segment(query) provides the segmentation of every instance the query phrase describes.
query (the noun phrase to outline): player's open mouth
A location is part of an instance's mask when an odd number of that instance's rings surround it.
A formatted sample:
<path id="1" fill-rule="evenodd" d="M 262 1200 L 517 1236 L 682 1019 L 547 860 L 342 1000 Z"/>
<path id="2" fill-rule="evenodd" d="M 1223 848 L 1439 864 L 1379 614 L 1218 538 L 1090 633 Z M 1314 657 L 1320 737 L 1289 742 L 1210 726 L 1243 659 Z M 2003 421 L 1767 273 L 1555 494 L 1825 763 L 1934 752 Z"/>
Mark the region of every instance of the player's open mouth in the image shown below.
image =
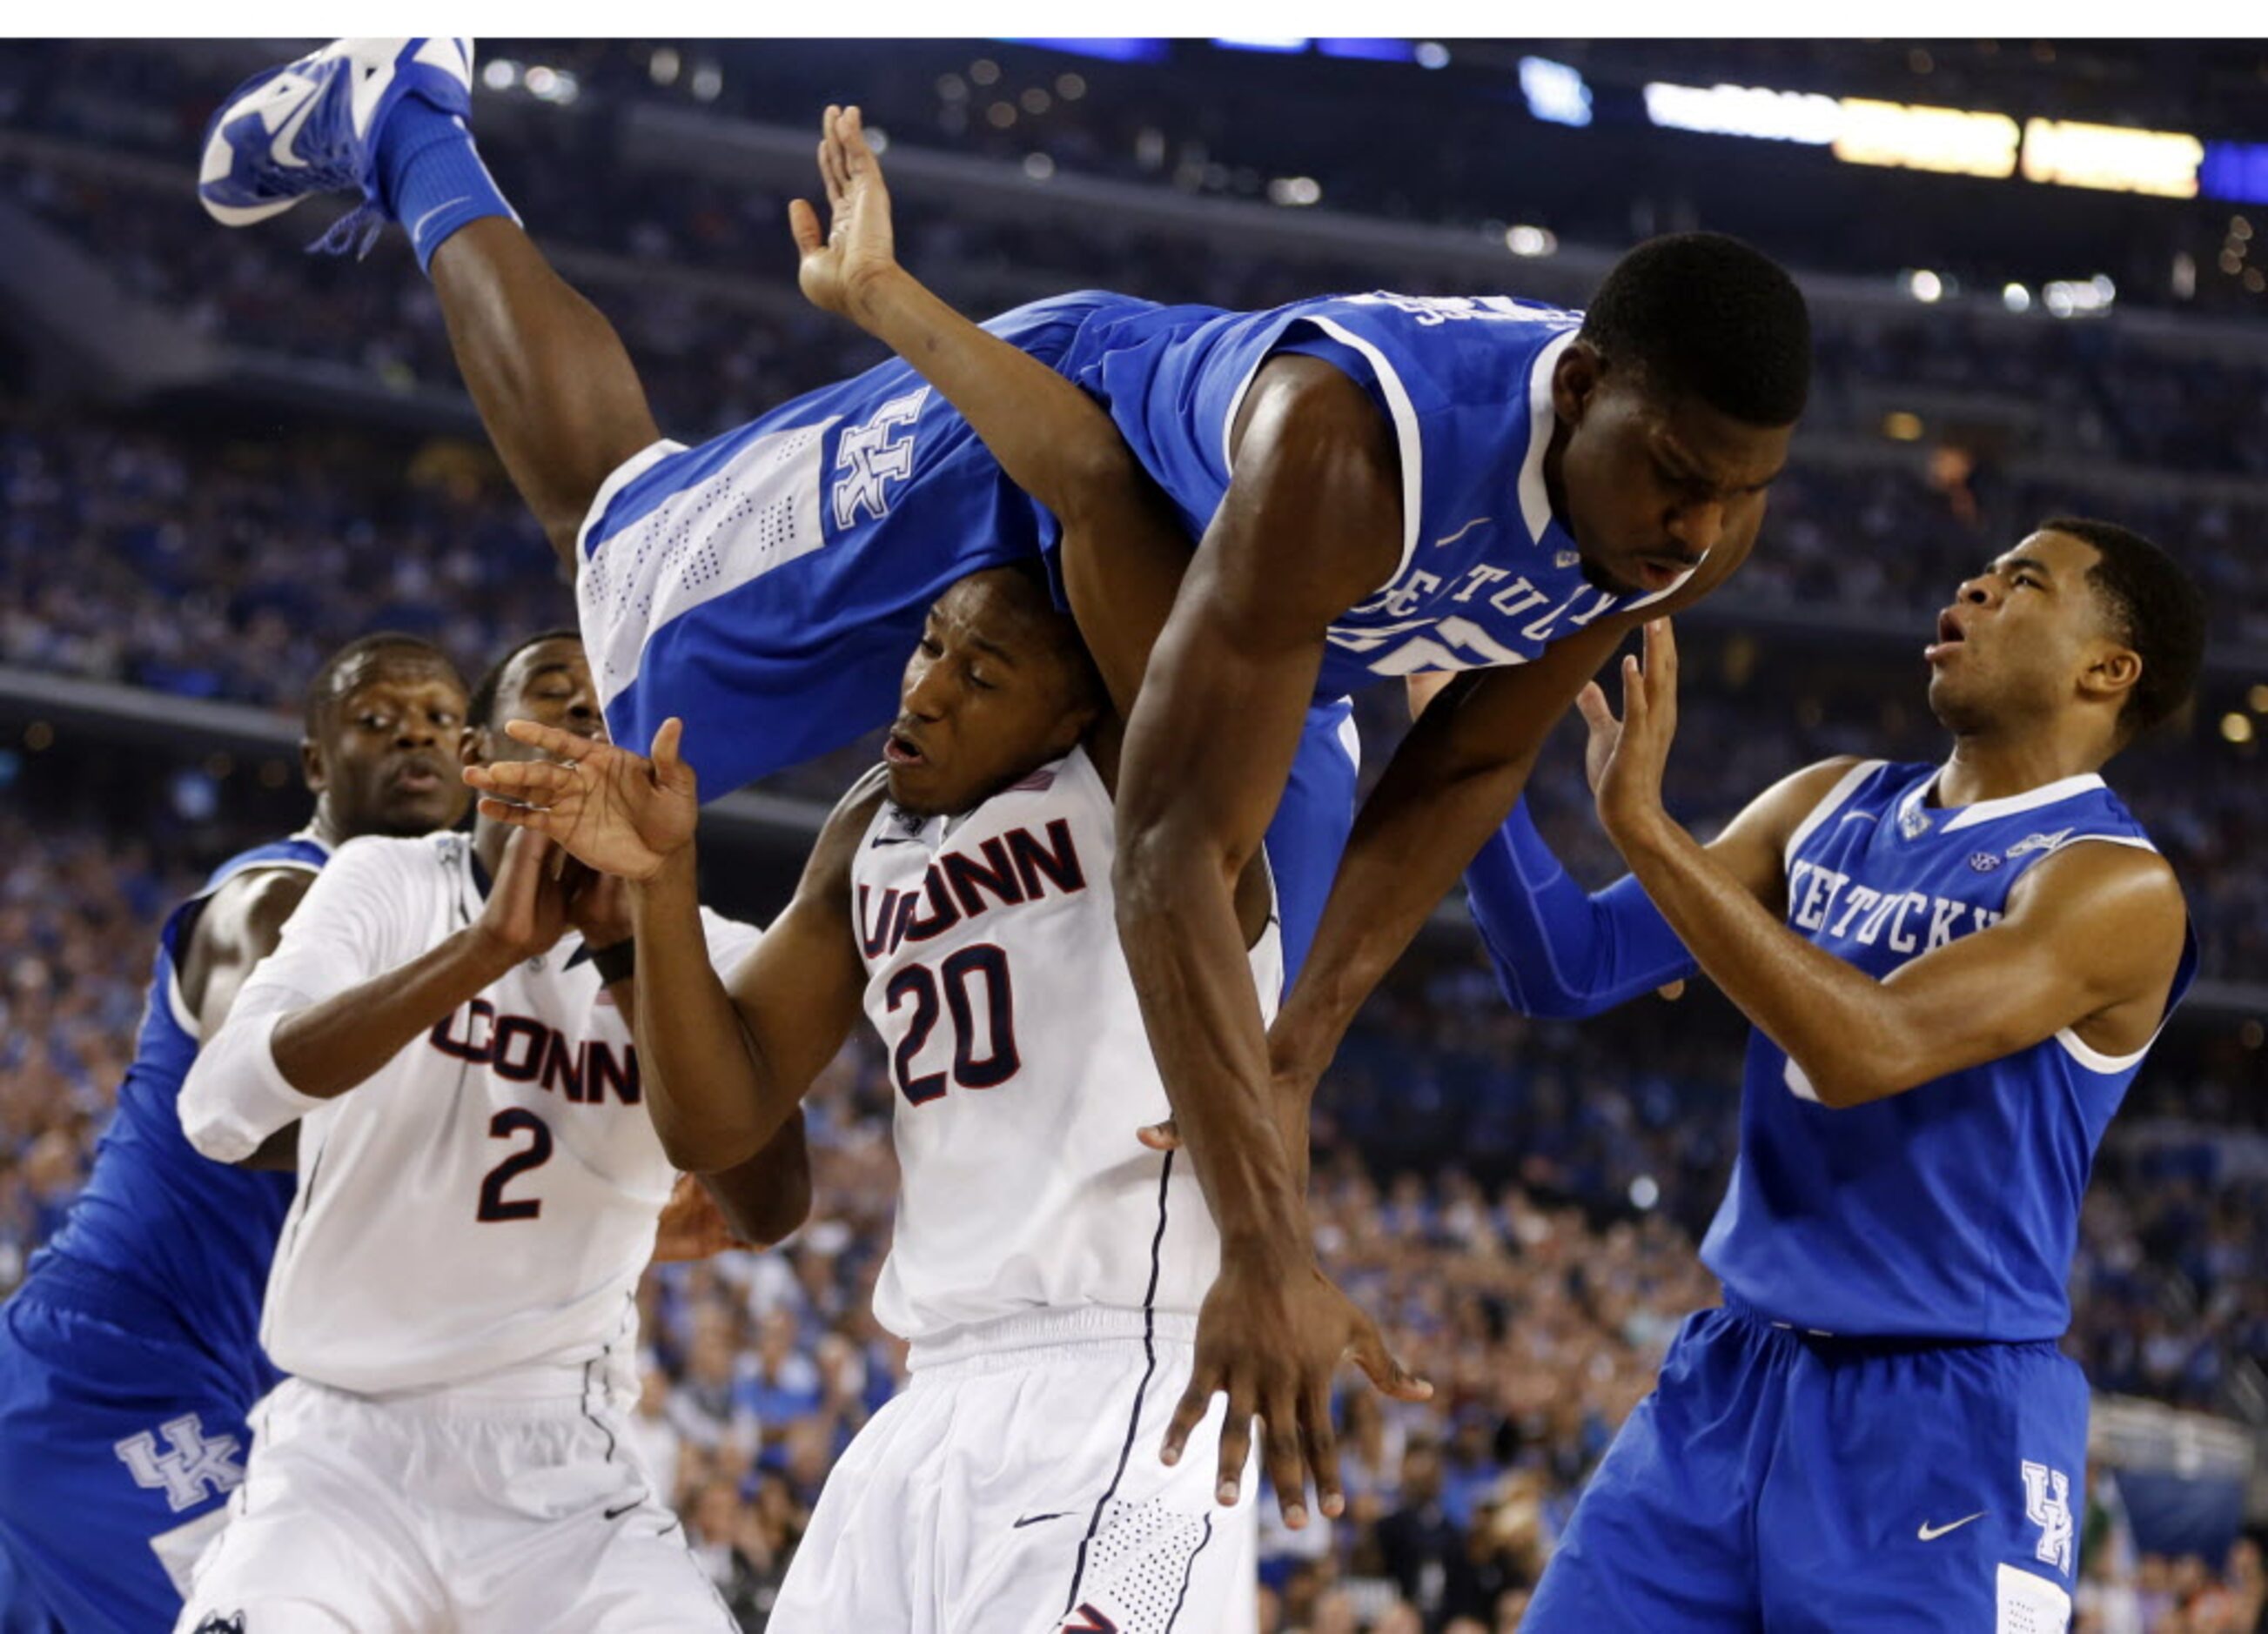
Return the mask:
<path id="1" fill-rule="evenodd" d="M 1680 561 L 1670 561 L 1656 558 L 1641 558 L 1637 569 L 1640 584 L 1650 594 L 1671 588 L 1693 570 L 1694 564 Z"/>
<path id="2" fill-rule="evenodd" d="M 443 778 L 440 768 L 430 762 L 419 762 L 402 767 L 395 772 L 392 779 L 392 786 L 398 791 L 412 794 L 421 794 L 433 791 L 442 786 Z"/>
<path id="3" fill-rule="evenodd" d="M 1923 655 L 1927 662 L 1936 663 L 1965 641 L 1965 636 L 1951 609 L 1940 613 L 1938 623 L 1938 640 L 1926 648 Z"/>
<path id="4" fill-rule="evenodd" d="M 884 756 L 887 762 L 893 765 L 909 766 L 924 763 L 925 757 L 920 747 L 902 734 L 893 732 L 888 737 L 884 747 Z"/>

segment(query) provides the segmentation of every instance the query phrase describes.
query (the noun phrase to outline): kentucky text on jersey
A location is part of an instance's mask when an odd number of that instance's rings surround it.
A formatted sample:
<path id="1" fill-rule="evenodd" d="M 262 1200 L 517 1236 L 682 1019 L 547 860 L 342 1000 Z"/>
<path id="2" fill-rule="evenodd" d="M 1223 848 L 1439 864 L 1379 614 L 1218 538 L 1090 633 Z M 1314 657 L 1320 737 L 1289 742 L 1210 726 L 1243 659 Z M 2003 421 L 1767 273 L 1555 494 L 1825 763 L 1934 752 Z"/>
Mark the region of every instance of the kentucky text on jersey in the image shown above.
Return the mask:
<path id="1" fill-rule="evenodd" d="M 1742 1100 L 1741 1152 L 1727 1193 L 1702 1248 L 1733 1301 L 1795 1326 L 1843 1335 L 2016 1342 L 2055 1340 L 2069 1324 L 2066 1284 L 2093 1153 L 2147 1049 L 2115 1058 L 2095 1051 L 2069 1028 L 2031 1047 L 1863 1106 L 1835 1109 L 1821 1105 L 1806 1075 L 1764 1034 L 1751 1035 Z M 1936 767 L 1863 762 L 1849 771 L 1787 845 L 1788 923 L 1802 937 L 1878 980 L 1935 948 L 1990 928 L 2005 916 L 2013 890 L 2031 867 L 2071 844 L 2110 843 L 2154 850 L 2141 828 L 2097 776 L 2074 777 L 2013 797 L 1950 809 L 1929 804 Z M 2195 971 L 2192 944 L 2168 1001 L 2169 1014 Z"/>
<path id="2" fill-rule="evenodd" d="M 862 949 L 869 960 L 895 953 L 902 943 L 931 940 L 965 919 L 975 919 L 998 908 L 1040 901 L 1051 884 L 1058 894 L 1070 894 L 1086 889 L 1086 880 L 1068 821 L 1058 817 L 1046 824 L 1044 843 L 1025 827 L 984 839 L 976 856 L 966 850 L 946 852 L 928 866 L 921 892 L 885 888 L 877 909 L 870 912 L 870 887 L 858 887 L 858 913 Z"/>

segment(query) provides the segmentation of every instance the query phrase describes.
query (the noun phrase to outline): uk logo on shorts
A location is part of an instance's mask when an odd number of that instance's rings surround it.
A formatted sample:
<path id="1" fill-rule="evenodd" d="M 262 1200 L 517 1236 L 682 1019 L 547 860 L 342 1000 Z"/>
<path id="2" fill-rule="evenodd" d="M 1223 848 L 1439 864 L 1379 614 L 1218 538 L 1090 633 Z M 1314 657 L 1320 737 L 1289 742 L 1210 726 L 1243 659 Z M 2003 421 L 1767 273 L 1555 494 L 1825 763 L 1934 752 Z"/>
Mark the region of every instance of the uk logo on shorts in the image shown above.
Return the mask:
<path id="1" fill-rule="evenodd" d="M 218 1613 L 211 1614 L 197 1624 L 194 1634 L 247 1634 L 245 1616 L 241 1611 L 225 1616 Z"/>
<path id="2" fill-rule="evenodd" d="M 835 467 L 839 474 L 830 492 L 833 515 L 837 531 L 849 529 L 863 513 L 876 519 L 888 512 L 891 486 L 910 476 L 914 458 L 914 437 L 898 434 L 917 419 L 931 388 L 924 387 L 885 402 L 865 423 L 844 431 L 838 440 Z"/>
<path id="3" fill-rule="evenodd" d="M 2069 1480 L 2066 1473 L 2033 1461 L 2023 1461 L 2021 1468 L 2026 1492 L 2026 1518 L 2042 1529 L 2036 1549 L 2036 1558 L 2056 1566 L 2068 1577 L 2073 1571 L 2073 1527 L 2069 1504 Z"/>
<path id="4" fill-rule="evenodd" d="M 246 1476 L 238 1457 L 241 1445 L 234 1436 L 224 1435 L 206 1439 L 197 1414 L 190 1413 L 165 1423 L 157 1432 L 144 1432 L 114 1443 L 114 1450 L 140 1487 L 165 1490 L 170 1508 L 177 1513 L 237 1488 Z M 166 1437 L 170 1448 L 161 1454 L 158 1449 L 158 1435 Z"/>

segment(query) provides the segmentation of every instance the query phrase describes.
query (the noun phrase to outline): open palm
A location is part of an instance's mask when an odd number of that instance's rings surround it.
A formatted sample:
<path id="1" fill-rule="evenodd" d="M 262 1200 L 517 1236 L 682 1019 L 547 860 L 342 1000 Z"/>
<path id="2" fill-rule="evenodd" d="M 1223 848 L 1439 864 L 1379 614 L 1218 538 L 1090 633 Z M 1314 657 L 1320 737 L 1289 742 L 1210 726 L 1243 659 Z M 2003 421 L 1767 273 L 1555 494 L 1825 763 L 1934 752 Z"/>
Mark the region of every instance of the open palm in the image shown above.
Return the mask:
<path id="1" fill-rule="evenodd" d="M 696 775 L 679 754 L 682 722 L 673 717 L 656 732 L 651 759 L 610 744 L 527 720 L 512 720 L 505 727 L 511 737 L 543 751 L 549 759 L 497 762 L 466 769 L 466 781 L 483 794 L 482 815 L 543 834 L 595 871 L 633 880 L 651 879 L 667 857 L 691 842 L 697 822 Z"/>
<path id="2" fill-rule="evenodd" d="M 867 281 L 896 267 L 889 199 L 878 158 L 865 135 L 858 108 L 828 106 L 824 115 L 818 158 L 830 217 L 823 236 L 816 212 L 809 202 L 799 198 L 791 204 L 791 227 L 799 255 L 799 281 L 805 296 L 821 309 L 856 320 L 858 295 Z"/>

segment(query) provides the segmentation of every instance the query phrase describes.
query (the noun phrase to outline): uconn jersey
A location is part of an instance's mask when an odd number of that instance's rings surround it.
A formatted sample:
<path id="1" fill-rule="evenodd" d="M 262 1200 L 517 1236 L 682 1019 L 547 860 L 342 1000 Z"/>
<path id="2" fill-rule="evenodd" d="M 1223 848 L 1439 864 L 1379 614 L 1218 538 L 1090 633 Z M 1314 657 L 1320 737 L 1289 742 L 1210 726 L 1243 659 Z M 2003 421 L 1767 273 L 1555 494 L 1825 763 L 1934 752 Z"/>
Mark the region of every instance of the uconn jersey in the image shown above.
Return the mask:
<path id="1" fill-rule="evenodd" d="M 1054 522 L 1012 487 L 958 413 L 900 361 L 792 401 L 696 449 L 663 442 L 630 460 L 601 488 L 582 533 L 578 592 L 585 640 L 615 740 L 643 744 L 669 715 L 683 716 L 703 787 L 720 791 L 846 741 L 890 718 L 902 661 L 934 597 L 965 574 L 1053 548 Z M 1404 529 L 1396 573 L 1332 628 L 1318 697 L 1413 673 L 1518 664 L 1603 615 L 1660 598 L 1618 599 L 1584 580 L 1578 545 L 1550 515 L 1542 465 L 1554 428 L 1550 374 L 1580 315 L 1506 298 L 1440 298 L 1376 294 L 1316 298 L 1251 314 L 1088 291 L 1018 307 L 985 326 L 1097 396 L 1195 538 L 1209 525 L 1229 485 L 1229 427 L 1258 367 L 1278 351 L 1321 356 L 1363 384 L 1391 423 L 1400 455 Z"/>
<path id="2" fill-rule="evenodd" d="M 335 1388 L 365 1394 L 436 1388 L 522 1369 L 565 1370 L 622 1353 L 636 1326 L 631 1298 L 674 1177 L 645 1110 L 630 1033 L 573 932 L 435 1025 L 359 1086 L 326 1101 L 298 1095 L 275 1068 L 270 1039 L 281 1019 L 412 961 L 479 916 L 488 882 L 466 835 L 364 839 L 343 847 L 238 997 L 229 1022 L 184 1090 L 181 1117 L 198 1149 L 225 1159 L 252 1149 L 285 1107 L 300 1106 L 299 1183 L 269 1280 L 263 1340 L 281 1367 Z M 755 931 L 704 914 L 712 956 L 727 970 L 755 942 Z"/>
<path id="3" fill-rule="evenodd" d="M 895 1140 L 903 1174 L 895 1240 L 874 1295 L 878 1319 L 918 1348 L 973 1325 L 1043 1309 L 1195 1314 L 1218 1268 L 1218 1236 L 1191 1167 L 1142 1147 L 1136 1131 L 1171 1115 L 1118 939 L 1111 883 L 1114 837 L 1112 798 L 1083 748 L 1040 769 L 961 819 L 913 819 L 884 804 L 853 863 L 851 909 L 868 974 L 865 1011 L 887 1046 L 896 1096 Z M 1280 978 L 1273 924 L 1251 954 L 1264 1013 L 1272 1017 Z"/>
<path id="4" fill-rule="evenodd" d="M 1833 1110 L 1820 1105 L 1800 1070 L 1760 1031 L 1751 1037 L 1743 1095 L 1741 1151 L 1729 1189 L 1704 1244 L 1703 1256 L 1733 1298 L 1768 1316 L 1830 1333 L 2013 1341 L 2056 1339 L 2069 1325 L 2066 1284 L 2093 1153 L 2146 1051 L 2113 1057 L 2094 1051 L 2068 1029 L 2030 1048 L 1865 1106 Z M 1867 762 L 1852 769 L 1790 840 L 1786 853 L 1788 924 L 1798 934 L 1878 979 L 1931 949 L 1995 924 L 2026 872 L 2070 845 L 2094 843 L 2154 849 L 2139 824 L 2098 776 L 2073 777 L 2017 796 L 1950 809 L 1931 804 L 1937 768 Z M 2195 974 L 2192 943 L 2168 1001 L 2169 1013 Z"/>

